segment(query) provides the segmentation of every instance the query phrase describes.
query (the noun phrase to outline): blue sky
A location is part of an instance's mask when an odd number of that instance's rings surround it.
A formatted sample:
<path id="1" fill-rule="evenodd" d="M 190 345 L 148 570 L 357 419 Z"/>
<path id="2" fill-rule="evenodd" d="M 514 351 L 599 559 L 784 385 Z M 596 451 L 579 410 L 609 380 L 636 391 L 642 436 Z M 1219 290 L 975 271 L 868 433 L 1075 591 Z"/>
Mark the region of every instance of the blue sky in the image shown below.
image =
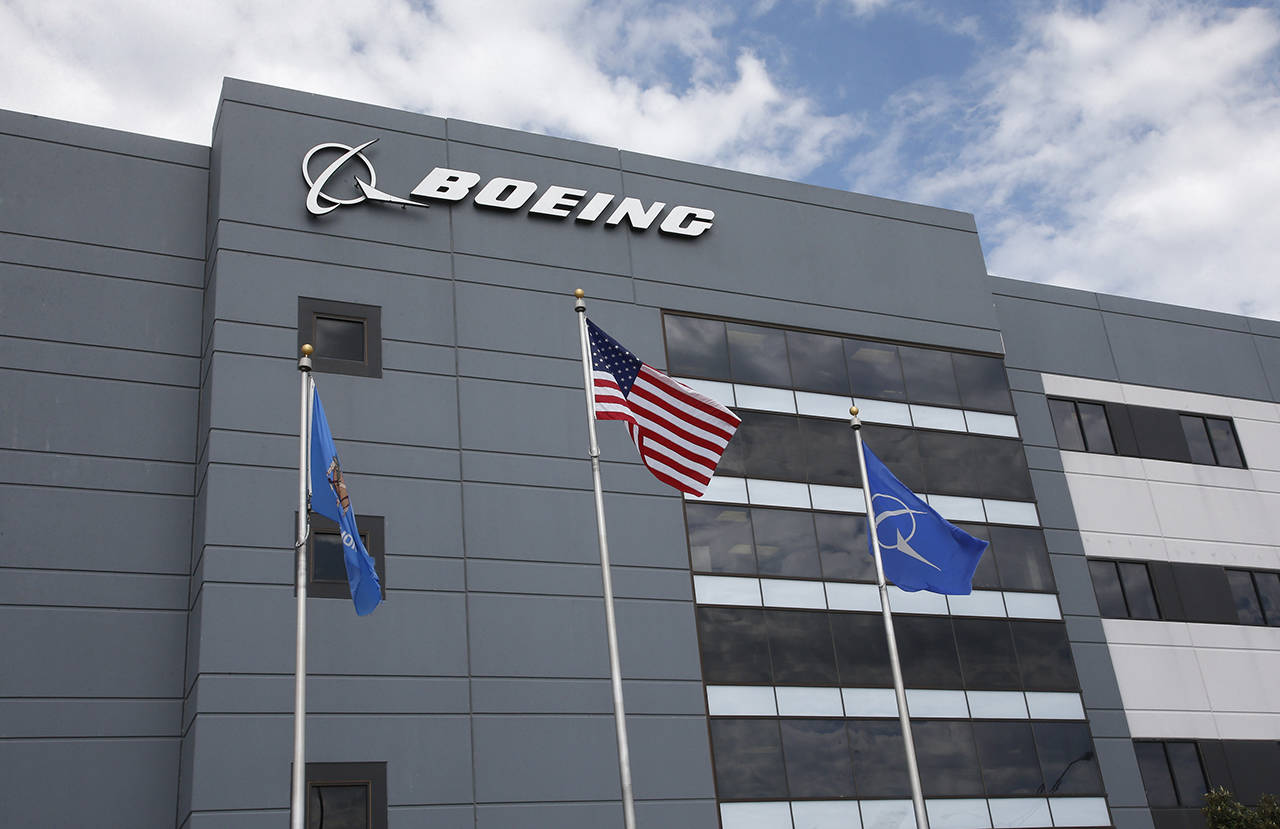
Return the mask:
<path id="1" fill-rule="evenodd" d="M 989 270 L 999 275 L 1280 319 L 1280 0 L 1206 3 L 1193 0 L 990 0 L 749 0 L 690 4 L 617 0 L 314 0 L 157 2 L 153 0 L 0 0 L 0 107 L 206 144 L 223 75 L 391 106 L 565 136 L 649 153 L 962 210 L 975 214 Z"/>

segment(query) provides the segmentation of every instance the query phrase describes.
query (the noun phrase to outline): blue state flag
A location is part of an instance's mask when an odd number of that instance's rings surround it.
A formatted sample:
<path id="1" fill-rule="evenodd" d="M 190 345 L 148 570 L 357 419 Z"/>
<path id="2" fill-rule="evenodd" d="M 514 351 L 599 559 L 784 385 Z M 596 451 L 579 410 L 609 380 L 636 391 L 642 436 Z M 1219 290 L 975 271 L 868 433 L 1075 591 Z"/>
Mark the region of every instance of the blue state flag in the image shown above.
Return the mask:
<path id="1" fill-rule="evenodd" d="M 972 593 L 972 578 L 988 542 L 974 537 L 951 524 L 898 480 L 878 458 L 863 444 L 867 474 L 867 485 L 874 515 L 869 521 L 880 546 L 885 576 L 901 589 L 911 592 L 925 590 L 940 594 L 965 595 Z"/>
<path id="2" fill-rule="evenodd" d="M 357 615 L 363 616 L 373 611 L 382 599 L 381 587 L 374 561 L 365 548 L 357 529 L 355 516 L 343 477 L 332 435 L 317 390 L 313 390 L 313 405 L 311 439 L 311 510 L 338 523 L 343 550 L 345 567 Z"/>

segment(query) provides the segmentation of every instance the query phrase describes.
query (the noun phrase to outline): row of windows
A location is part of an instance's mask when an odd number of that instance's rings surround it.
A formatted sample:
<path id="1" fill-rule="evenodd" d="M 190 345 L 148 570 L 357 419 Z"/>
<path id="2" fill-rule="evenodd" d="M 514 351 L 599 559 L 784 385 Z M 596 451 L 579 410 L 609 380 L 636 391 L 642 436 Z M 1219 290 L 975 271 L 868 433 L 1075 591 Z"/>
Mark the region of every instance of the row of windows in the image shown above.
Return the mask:
<path id="1" fill-rule="evenodd" d="M 839 581 L 875 582 L 875 565 L 868 548 L 866 516 L 720 504 L 685 503 L 691 565 L 695 572 L 793 577 Z M 959 524 L 967 533 L 990 541 L 972 581 L 975 588 L 1052 592 L 1055 588 L 1043 532 L 1038 528 Z"/>
<path id="2" fill-rule="evenodd" d="M 696 611 L 704 682 L 710 685 L 782 685 L 856 687 L 891 687 L 892 677 L 883 620 L 880 614 L 756 608 L 699 606 Z M 895 615 L 894 622 L 905 686 L 915 689 L 1077 691 L 1079 687 L 1064 623 L 1049 621 Z"/>
<path id="3" fill-rule="evenodd" d="M 902 733 L 898 721 L 821 719 L 711 719 L 711 737 L 717 789 L 720 800 L 888 798 L 910 796 Z M 1102 784 L 1089 731 L 1083 723 L 1041 722 L 983 722 L 932 720 L 911 722 L 923 790 L 926 797 L 957 797 L 1102 794 Z"/>
<path id="4" fill-rule="evenodd" d="M 1020 440 L 963 433 L 926 431 L 893 426 L 868 424 L 862 427 L 864 441 L 897 478 L 915 492 L 1012 500 L 1033 500 L 1034 494 L 1023 448 Z M 861 482 L 853 430 L 843 421 L 750 411 L 738 411 L 743 421 L 716 469 L 719 475 L 858 487 Z"/>
<path id="5" fill-rule="evenodd" d="M 1280 788 L 1275 772 L 1280 766 L 1280 742 L 1269 740 L 1165 740 L 1161 741 L 1135 741 L 1134 745 L 1149 804 L 1153 809 L 1191 808 L 1198 809 L 1204 805 L 1203 793 L 1220 786 L 1226 788 L 1241 802 L 1247 805 L 1256 804 L 1263 794 L 1275 794 Z"/>
<path id="6" fill-rule="evenodd" d="M 767 386 L 791 388 L 850 397 L 869 398 L 1009 413 L 1013 411 L 1003 362 L 999 358 L 896 345 L 844 337 L 667 314 L 664 320 L 669 371 L 675 375 Z"/>
<path id="7" fill-rule="evenodd" d="M 1176 411 L 1114 403 L 1103 403 L 1055 398 L 1049 398 L 1048 402 L 1059 449 L 1240 468 L 1245 465 L 1233 424 L 1229 418 L 1180 413 Z"/>
<path id="8" fill-rule="evenodd" d="M 1107 618 L 1155 619 L 1192 622 L 1280 626 L 1280 573 L 1273 571 L 1226 569 L 1220 566 L 1178 563 L 1117 561 L 1094 559 L 1089 561 L 1090 572 L 1101 615 Z"/>

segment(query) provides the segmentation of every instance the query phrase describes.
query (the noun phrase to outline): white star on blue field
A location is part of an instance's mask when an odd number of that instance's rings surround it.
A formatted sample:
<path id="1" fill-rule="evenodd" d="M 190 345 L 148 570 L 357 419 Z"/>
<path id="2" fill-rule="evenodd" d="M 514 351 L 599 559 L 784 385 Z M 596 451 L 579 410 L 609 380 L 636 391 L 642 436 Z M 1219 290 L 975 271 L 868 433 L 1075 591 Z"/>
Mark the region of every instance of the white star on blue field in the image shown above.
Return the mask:
<path id="1" fill-rule="evenodd" d="M 6 0 L 0 7 L 0 107 L 207 145 L 223 76 L 594 142 L 652 154 L 973 212 L 992 274 L 1280 319 L 1280 246 L 1274 244 L 1280 209 L 1280 1 L 1124 0 L 718 0 L 686 4 L 637 0 L 285 0 L 246 5 L 204 0 L 175 4 L 152 0 Z"/>

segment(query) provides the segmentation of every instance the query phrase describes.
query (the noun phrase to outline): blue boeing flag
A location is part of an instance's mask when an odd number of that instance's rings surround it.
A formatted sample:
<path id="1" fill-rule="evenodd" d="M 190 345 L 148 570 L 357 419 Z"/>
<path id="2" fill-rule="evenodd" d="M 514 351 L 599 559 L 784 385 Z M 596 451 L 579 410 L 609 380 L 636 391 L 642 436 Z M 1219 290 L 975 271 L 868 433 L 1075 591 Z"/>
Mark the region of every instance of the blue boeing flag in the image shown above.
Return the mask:
<path id="1" fill-rule="evenodd" d="M 313 389 L 313 406 L 311 440 L 311 510 L 338 523 L 343 549 L 344 561 L 352 596 L 357 614 L 363 616 L 373 611 L 382 599 L 381 588 L 374 561 L 365 549 L 357 528 L 354 513 L 343 477 L 332 435 L 317 391 Z"/>
<path id="2" fill-rule="evenodd" d="M 988 542 L 974 537 L 948 522 L 898 480 L 863 443 L 868 487 L 874 518 L 869 520 L 879 541 L 885 575 L 898 587 L 910 592 L 925 590 L 940 594 L 967 595 L 972 592 L 972 578 Z"/>

